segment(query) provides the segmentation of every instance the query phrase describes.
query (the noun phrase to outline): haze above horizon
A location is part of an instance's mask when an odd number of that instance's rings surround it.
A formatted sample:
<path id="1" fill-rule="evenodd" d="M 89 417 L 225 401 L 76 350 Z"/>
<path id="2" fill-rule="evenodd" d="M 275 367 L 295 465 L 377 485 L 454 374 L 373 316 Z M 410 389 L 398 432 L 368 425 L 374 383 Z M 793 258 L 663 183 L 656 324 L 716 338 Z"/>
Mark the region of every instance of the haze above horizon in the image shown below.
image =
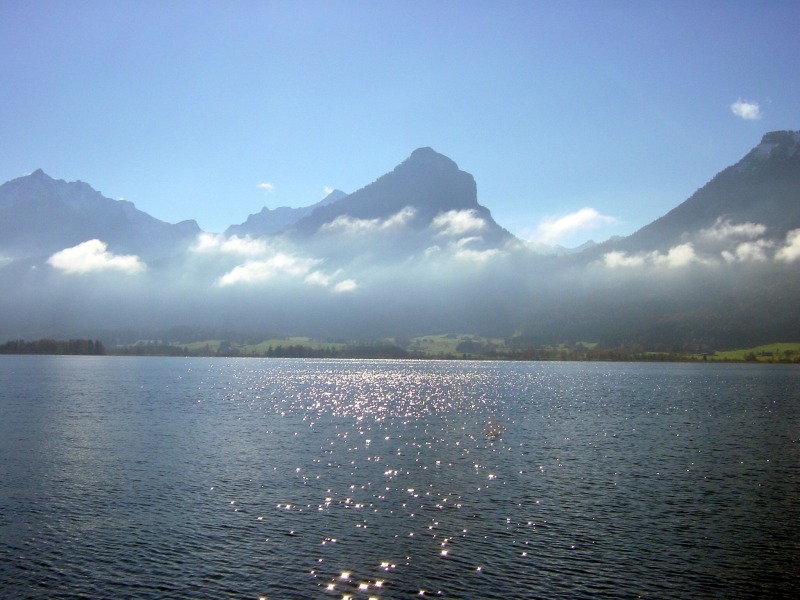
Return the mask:
<path id="1" fill-rule="evenodd" d="M 796 75 L 800 45 L 795 29 L 800 19 L 800 4 L 605 2 L 558 3 L 554 2 L 204 2 L 19 2 L 0 0 L 0 134 L 5 142 L 0 158 L 0 182 L 41 168 L 54 178 L 85 181 L 108 197 L 123 198 L 167 223 L 196 218 L 203 230 L 219 232 L 267 206 L 307 206 L 323 198 L 328 189 L 357 190 L 393 168 L 418 147 L 429 146 L 452 159 L 477 180 L 479 200 L 501 225 L 527 240 L 576 246 L 587 239 L 629 234 L 675 207 L 722 169 L 740 159 L 768 130 L 800 129 L 800 80 Z"/>

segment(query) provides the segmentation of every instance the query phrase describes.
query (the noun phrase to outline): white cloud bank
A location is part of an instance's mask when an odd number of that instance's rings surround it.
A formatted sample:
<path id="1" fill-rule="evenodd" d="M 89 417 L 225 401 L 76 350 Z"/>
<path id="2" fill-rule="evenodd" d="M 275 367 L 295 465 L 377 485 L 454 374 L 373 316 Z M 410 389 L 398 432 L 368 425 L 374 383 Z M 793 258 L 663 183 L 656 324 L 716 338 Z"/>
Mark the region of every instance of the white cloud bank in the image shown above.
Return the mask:
<path id="1" fill-rule="evenodd" d="M 787 233 L 785 245 L 776 252 L 775 259 L 785 262 L 794 262 L 800 260 L 800 229 L 796 229 Z"/>
<path id="2" fill-rule="evenodd" d="M 307 274 L 304 280 L 306 284 L 329 288 L 333 283 L 332 291 L 336 293 L 342 293 L 354 291 L 358 288 L 357 282 L 353 279 L 345 279 L 333 284 L 334 280 L 341 275 L 342 270 L 338 268 L 334 273 L 330 274 L 317 270 L 311 272 Z"/>
<path id="3" fill-rule="evenodd" d="M 305 281 L 307 284 L 316 285 L 323 287 L 329 287 L 333 279 L 340 271 L 340 270 L 333 274 L 327 274 L 321 271 L 314 271 L 310 273 L 305 277 Z"/>
<path id="4" fill-rule="evenodd" d="M 221 234 L 204 233 L 198 235 L 197 241 L 191 250 L 197 253 L 216 253 L 233 254 L 245 256 L 257 256 L 266 254 L 268 250 L 265 240 L 261 239 L 253 239 L 248 236 L 240 237 L 235 235 L 229 238 Z"/>
<path id="5" fill-rule="evenodd" d="M 277 248 L 264 239 L 234 236 L 228 237 L 222 234 L 201 233 L 191 248 L 192 252 L 199 255 L 229 255 L 245 257 L 245 262 L 232 268 L 217 279 L 215 284 L 218 288 L 246 284 L 257 284 L 279 276 L 294 278 L 302 278 L 305 284 L 328 288 L 335 292 L 353 291 L 358 287 L 353 279 L 338 280 L 342 274 L 341 268 L 330 274 L 314 268 L 324 261 L 320 259 L 301 256 L 285 248 Z"/>
<path id="6" fill-rule="evenodd" d="M 758 103 L 744 100 L 738 100 L 730 105 L 730 109 L 733 114 L 741 119 L 751 121 L 760 119 L 762 115 L 759 104 Z"/>
<path id="7" fill-rule="evenodd" d="M 85 274 L 93 272 L 114 271 L 130 275 L 140 273 L 146 269 L 146 265 L 135 255 L 117 255 L 107 251 L 107 244 L 98 239 L 93 239 L 55 253 L 46 261 L 55 268 L 70 274 Z"/>
<path id="8" fill-rule="evenodd" d="M 262 182 L 257 185 L 258 188 L 269 194 L 273 193 L 275 191 L 275 187 L 272 183 L 268 182 Z"/>
<path id="9" fill-rule="evenodd" d="M 727 262 L 766 262 L 768 259 L 767 251 L 771 249 L 775 244 L 767 240 L 760 239 L 754 241 L 740 243 L 733 252 L 726 250 L 721 253 L 723 258 Z"/>
<path id="10" fill-rule="evenodd" d="M 599 213 L 595 208 L 585 207 L 575 212 L 559 217 L 545 219 L 541 221 L 534 232 L 530 241 L 542 244 L 552 244 L 580 231 L 591 230 L 617 222 L 616 218 Z"/>
<path id="11" fill-rule="evenodd" d="M 249 260 L 220 277 L 216 284 L 220 287 L 224 287 L 241 283 L 258 283 L 279 275 L 301 276 L 307 275 L 316 264 L 320 262 L 318 259 L 302 258 L 279 252 L 273 256 L 262 260 Z"/>
<path id="12" fill-rule="evenodd" d="M 406 225 L 416 214 L 416 209 L 410 206 L 406 206 L 395 214 L 390 216 L 385 219 L 364 219 L 343 215 L 338 216 L 331 222 L 323 224 L 320 228 L 320 232 L 328 232 L 349 233 L 354 234 L 385 230 Z"/>
<path id="13" fill-rule="evenodd" d="M 749 222 L 738 224 L 733 224 L 729 219 L 718 218 L 712 227 L 700 231 L 700 236 L 705 239 L 713 241 L 724 241 L 737 238 L 754 239 L 764 234 L 767 230 L 766 225 Z"/>
<path id="14" fill-rule="evenodd" d="M 609 268 L 626 268 L 648 266 L 658 266 L 670 268 L 680 268 L 695 263 L 707 262 L 698 257 L 692 244 L 686 243 L 669 249 L 666 254 L 657 251 L 636 255 L 629 255 L 623 252 L 617 251 L 606 253 L 603 258 L 604 265 Z"/>
<path id="15" fill-rule="evenodd" d="M 773 253 L 776 243 L 768 239 L 755 239 L 766 230 L 766 226 L 750 223 L 734 225 L 727 221 L 718 221 L 713 227 L 701 232 L 701 238 L 717 240 L 729 240 L 742 237 L 750 238 L 718 253 L 716 261 L 713 257 L 698 255 L 692 243 L 686 243 L 673 247 L 665 254 L 657 251 L 632 255 L 619 251 L 607 252 L 603 257 L 603 264 L 608 268 L 625 268 L 649 266 L 663 266 L 671 268 L 683 267 L 695 263 L 708 265 L 719 264 L 719 255 L 727 263 L 765 263 L 771 260 L 789 263 L 800 261 L 800 229 L 789 231 L 786 236 L 784 244 Z"/>
<path id="16" fill-rule="evenodd" d="M 356 290 L 358 286 L 355 280 L 351 279 L 346 279 L 334 285 L 333 291 L 339 293 L 344 293 L 351 292 Z"/>
<path id="17" fill-rule="evenodd" d="M 459 260 L 479 264 L 484 264 L 493 259 L 504 256 L 506 253 L 499 249 L 493 248 L 482 250 L 476 250 L 468 248 L 460 248 L 455 254 L 455 258 Z"/>
<path id="18" fill-rule="evenodd" d="M 458 237 L 470 233 L 474 233 L 482 231 L 486 226 L 486 222 L 478 216 L 474 209 L 467 210 L 452 210 L 438 214 L 431 222 L 432 227 L 439 230 L 439 235 Z"/>

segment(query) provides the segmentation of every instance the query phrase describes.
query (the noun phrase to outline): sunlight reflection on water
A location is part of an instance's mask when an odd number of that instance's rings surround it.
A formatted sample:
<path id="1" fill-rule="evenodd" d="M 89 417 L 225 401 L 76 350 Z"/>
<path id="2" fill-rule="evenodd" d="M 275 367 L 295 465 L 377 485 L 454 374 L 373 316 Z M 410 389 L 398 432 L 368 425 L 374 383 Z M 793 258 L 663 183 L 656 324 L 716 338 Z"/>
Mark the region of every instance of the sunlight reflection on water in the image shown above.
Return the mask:
<path id="1" fill-rule="evenodd" d="M 0 425 L 0 448 L 8 474 L 2 484 L 4 546 L 0 586 L 24 596 L 45 597 L 52 593 L 160 597 L 198 595 L 285 598 L 519 597 L 749 595 L 755 590 L 783 593 L 797 588 L 798 539 L 780 524 L 800 521 L 798 371 L 664 365 L 458 363 L 410 361 L 152 360 L 70 363 L 70 368 L 49 372 L 42 363 L 16 362 L 15 384 L 26 386 L 27 407 L 2 395 L 6 425 Z"/>

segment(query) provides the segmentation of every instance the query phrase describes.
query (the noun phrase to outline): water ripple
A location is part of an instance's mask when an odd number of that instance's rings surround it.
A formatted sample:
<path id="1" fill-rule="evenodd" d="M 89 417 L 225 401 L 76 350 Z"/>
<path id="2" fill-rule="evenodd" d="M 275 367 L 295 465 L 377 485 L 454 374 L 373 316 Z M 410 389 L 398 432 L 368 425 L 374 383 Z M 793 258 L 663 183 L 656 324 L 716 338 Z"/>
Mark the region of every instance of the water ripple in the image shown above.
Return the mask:
<path id="1" fill-rule="evenodd" d="M 57 597 L 436 598 L 794 596 L 798 589 L 800 498 L 800 375 L 797 369 L 735 366 L 461 363 L 395 361 L 186 360 L 13 357 L 0 363 L 13 385 L 0 392 L 0 534 L 0 587 L 8 597 L 33 598 Z"/>

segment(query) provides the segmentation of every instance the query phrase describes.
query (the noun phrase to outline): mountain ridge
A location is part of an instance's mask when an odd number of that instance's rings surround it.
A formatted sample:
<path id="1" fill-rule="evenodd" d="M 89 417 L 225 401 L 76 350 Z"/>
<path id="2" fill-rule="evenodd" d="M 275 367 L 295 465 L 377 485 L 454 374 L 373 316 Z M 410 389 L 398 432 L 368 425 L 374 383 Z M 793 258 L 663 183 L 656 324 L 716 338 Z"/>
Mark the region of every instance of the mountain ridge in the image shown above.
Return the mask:
<path id="1" fill-rule="evenodd" d="M 0 335 L 42 337 L 60 331 L 76 338 L 89 329 L 160 328 L 178 325 L 361 339 L 455 331 L 506 338 L 518 331 L 520 343 L 555 343 L 583 340 L 605 344 L 638 344 L 649 349 L 707 348 L 768 341 L 778 333 L 800 340 L 800 320 L 794 307 L 800 302 L 800 212 L 800 131 L 766 133 L 759 144 L 668 213 L 626 238 L 610 240 L 573 254 L 540 256 L 504 230 L 478 201 L 476 180 L 450 159 L 428 147 L 417 149 L 390 172 L 350 194 L 328 199 L 276 234 L 256 235 L 258 231 L 203 235 L 194 220 L 170 225 L 139 211 L 132 203 L 108 199 L 85 183 L 54 180 L 40 170 L 0 185 Z"/>
<path id="2" fill-rule="evenodd" d="M 303 207 L 293 207 L 283 206 L 271 209 L 265 206 L 257 213 L 251 214 L 243 223 L 229 226 L 223 233 L 228 236 L 233 235 L 241 236 L 248 235 L 254 237 L 277 234 L 293 225 L 302 218 L 310 214 L 319 207 L 326 206 L 339 200 L 348 194 L 338 189 L 334 189 L 317 203 Z"/>
<path id="3" fill-rule="evenodd" d="M 194 219 L 171 224 L 158 220 L 127 201 L 109 199 L 83 181 L 67 181 L 52 178 L 39 168 L 31 174 L 0 184 L 0 251 L 7 256 L 45 254 L 94 238 L 101 238 L 118 251 L 142 253 L 148 256 L 179 250 L 201 231 Z M 724 218 L 736 223 L 750 222 L 765 225 L 771 239 L 779 239 L 800 225 L 800 131 L 769 131 L 742 159 L 721 171 L 678 206 L 631 234 L 573 250 L 555 249 L 556 254 L 595 257 L 611 251 L 639 252 L 664 251 Z M 389 172 L 350 194 L 335 190 L 318 203 L 303 207 L 264 208 L 240 224 L 230 225 L 223 234 L 256 237 L 285 233 L 301 239 L 313 236 L 338 219 L 387 219 L 410 207 L 414 214 L 406 224 L 418 232 L 429 226 L 435 217 L 447 211 L 469 211 L 488 225 L 481 233 L 486 243 L 497 245 L 515 238 L 494 220 L 489 209 L 478 202 L 476 181 L 470 174 L 460 170 L 456 162 L 428 147 L 419 147 Z M 159 242 L 159 237 L 169 238 L 169 242 Z"/>
<path id="4" fill-rule="evenodd" d="M 96 238 L 101 239 L 116 251 L 135 253 L 150 257 L 180 251 L 201 231 L 194 219 L 172 224 L 165 223 L 136 208 L 133 203 L 122 200 L 112 200 L 82 181 L 69 182 L 51 177 L 40 168 L 30 174 L 0 185 L 0 251 L 9 256 L 45 255 Z"/>

